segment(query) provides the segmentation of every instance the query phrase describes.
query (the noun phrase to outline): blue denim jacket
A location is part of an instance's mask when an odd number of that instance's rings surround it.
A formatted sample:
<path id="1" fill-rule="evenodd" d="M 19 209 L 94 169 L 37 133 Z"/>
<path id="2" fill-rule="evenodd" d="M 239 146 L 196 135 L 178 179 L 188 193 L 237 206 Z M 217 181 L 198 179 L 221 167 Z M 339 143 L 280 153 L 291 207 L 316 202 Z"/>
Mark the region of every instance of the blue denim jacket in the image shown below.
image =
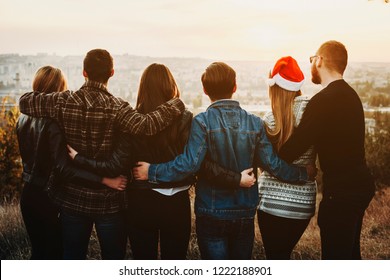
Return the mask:
<path id="1" fill-rule="evenodd" d="M 162 164 L 150 164 L 148 176 L 150 182 L 165 182 L 182 180 L 190 174 L 195 174 L 199 169 L 207 153 L 209 158 L 226 168 L 238 172 L 251 167 L 259 167 L 270 172 L 282 180 L 294 182 L 307 180 L 306 169 L 292 166 L 279 159 L 273 150 L 272 145 L 266 135 L 263 121 L 258 117 L 247 112 L 240 107 L 238 102 L 233 100 L 220 100 L 211 104 L 206 112 L 198 114 L 193 120 L 190 135 L 184 153 L 178 156 L 172 161 Z M 208 181 L 200 176 L 196 187 L 195 210 L 196 215 L 205 215 L 214 217 L 218 219 L 235 219 L 253 217 L 258 203 L 258 188 L 256 184 L 249 188 L 226 188 L 215 186 L 212 181 Z"/>

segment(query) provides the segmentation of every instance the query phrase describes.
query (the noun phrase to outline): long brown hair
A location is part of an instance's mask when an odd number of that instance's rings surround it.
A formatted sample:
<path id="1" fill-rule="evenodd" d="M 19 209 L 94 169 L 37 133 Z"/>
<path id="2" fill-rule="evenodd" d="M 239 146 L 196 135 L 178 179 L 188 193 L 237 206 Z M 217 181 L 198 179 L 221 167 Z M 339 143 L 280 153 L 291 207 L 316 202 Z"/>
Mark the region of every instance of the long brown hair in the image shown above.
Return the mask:
<path id="1" fill-rule="evenodd" d="M 65 77 L 61 70 L 57 68 L 50 66 L 45 66 L 38 69 L 35 75 L 32 86 L 34 91 L 47 93 L 63 91 L 67 89 L 67 82 Z"/>
<path id="2" fill-rule="evenodd" d="M 270 140 L 273 144 L 277 151 L 279 151 L 281 147 L 289 138 L 292 134 L 294 129 L 295 117 L 293 111 L 294 98 L 301 95 L 301 91 L 289 91 L 282 88 L 275 84 L 269 88 L 269 95 L 271 102 L 272 112 L 274 117 L 275 123 L 275 127 L 272 129 L 266 126 L 266 131 L 268 136 Z"/>
<path id="3" fill-rule="evenodd" d="M 154 111 L 160 105 L 175 97 L 180 97 L 180 93 L 174 78 L 168 67 L 162 64 L 153 63 L 145 69 L 141 77 L 136 106 L 137 111 L 144 114 Z M 171 141 L 175 141 L 178 135 L 178 125 L 177 121 L 162 132 L 169 135 L 166 137 L 159 137 L 160 141 L 167 145 Z"/>

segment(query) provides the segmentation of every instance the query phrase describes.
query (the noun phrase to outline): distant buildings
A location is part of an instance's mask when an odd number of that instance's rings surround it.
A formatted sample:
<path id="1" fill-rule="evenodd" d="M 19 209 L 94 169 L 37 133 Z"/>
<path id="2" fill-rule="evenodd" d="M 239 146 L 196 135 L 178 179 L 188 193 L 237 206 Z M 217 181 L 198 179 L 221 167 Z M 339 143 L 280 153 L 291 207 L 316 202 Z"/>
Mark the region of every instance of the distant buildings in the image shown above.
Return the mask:
<path id="1" fill-rule="evenodd" d="M 140 77 L 144 69 L 152 63 L 161 63 L 167 65 L 172 72 L 178 84 L 182 98 L 190 108 L 196 107 L 196 111 L 206 109 L 209 104 L 209 100 L 203 93 L 200 78 L 206 67 L 214 61 L 200 58 L 160 58 L 125 55 L 113 55 L 114 60 L 115 74 L 109 81 L 108 89 L 115 95 L 127 100 L 134 106 L 136 101 Z M 70 90 L 76 90 L 83 84 L 84 80 L 82 73 L 83 56 L 60 56 L 41 53 L 36 55 L 0 54 L 0 97 L 10 96 L 16 100 L 25 92 L 31 91 L 32 80 L 37 69 L 45 65 L 50 65 L 62 69 L 67 77 Z M 267 88 L 265 81 L 272 66 L 273 62 L 245 61 L 228 61 L 226 62 L 236 70 L 238 88 L 234 98 L 240 101 L 242 105 L 250 111 L 260 113 L 270 107 Z M 377 86 L 390 84 L 390 63 L 350 63 L 346 72 L 346 80 L 352 83 L 361 84 L 367 81 Z M 320 90 L 320 86 L 312 84 L 310 80 L 310 63 L 301 63 L 306 81 L 302 89 L 303 94 L 311 96 Z"/>

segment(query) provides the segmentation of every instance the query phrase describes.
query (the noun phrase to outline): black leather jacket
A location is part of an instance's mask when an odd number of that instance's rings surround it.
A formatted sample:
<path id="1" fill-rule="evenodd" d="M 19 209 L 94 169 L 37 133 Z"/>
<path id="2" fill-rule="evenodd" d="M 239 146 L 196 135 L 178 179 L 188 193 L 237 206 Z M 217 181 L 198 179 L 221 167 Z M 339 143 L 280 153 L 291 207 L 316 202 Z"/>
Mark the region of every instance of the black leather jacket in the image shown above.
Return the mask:
<path id="1" fill-rule="evenodd" d="M 177 120 L 178 124 L 172 124 L 178 126 L 178 137 L 174 143 L 165 144 L 161 141 L 162 137 L 167 137 L 164 131 L 154 136 L 137 136 L 122 134 L 117 136 L 115 148 L 111 157 L 105 161 L 99 161 L 87 158 L 78 153 L 74 159 L 76 164 L 91 171 L 95 170 L 99 173 L 107 174 L 114 177 L 124 173 L 130 178 L 132 178 L 131 169 L 137 161 L 143 161 L 151 163 L 161 163 L 170 161 L 183 152 L 188 139 L 193 115 L 190 111 L 186 110 Z M 222 187 L 230 187 L 234 188 L 239 187 L 241 174 L 223 168 L 214 162 L 205 159 L 203 163 L 201 169 L 196 176 L 202 176 Z M 143 188 L 162 188 L 166 187 L 168 188 L 194 184 L 196 180 L 195 174 L 182 181 L 176 182 L 161 183 L 157 185 L 146 181 L 129 180 L 130 187 Z"/>
<path id="2" fill-rule="evenodd" d="M 69 158 L 66 147 L 66 141 L 61 130 L 55 121 L 47 118 L 35 118 L 22 114 L 19 118 L 16 127 L 20 153 L 23 164 L 23 173 L 22 175 L 24 182 L 32 184 L 37 188 L 43 191 L 47 191 L 51 187 L 55 186 L 57 187 L 65 182 L 71 181 L 74 182 L 76 181 L 96 183 L 96 187 L 101 187 L 102 177 L 96 175 L 92 173 L 74 166 Z"/>

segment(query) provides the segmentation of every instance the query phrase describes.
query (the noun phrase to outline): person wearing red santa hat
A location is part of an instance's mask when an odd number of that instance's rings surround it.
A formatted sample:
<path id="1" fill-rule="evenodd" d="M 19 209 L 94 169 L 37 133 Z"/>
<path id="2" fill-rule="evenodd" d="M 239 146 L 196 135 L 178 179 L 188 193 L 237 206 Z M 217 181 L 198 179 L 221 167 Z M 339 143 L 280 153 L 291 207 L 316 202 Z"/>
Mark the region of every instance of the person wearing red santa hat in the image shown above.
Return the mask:
<path id="1" fill-rule="evenodd" d="M 308 182 L 302 185 L 287 183 L 279 180 L 268 172 L 263 170 L 259 178 L 259 193 L 260 201 L 257 212 L 258 222 L 267 259 L 290 259 L 292 251 L 307 227 L 315 212 L 316 192 L 316 182 Z M 279 58 L 271 72 L 268 81 L 270 98 L 272 111 L 266 113 L 263 119 L 266 125 L 267 135 L 277 152 L 289 138 L 299 123 L 309 99 L 301 95 L 301 88 L 304 82 L 304 76 L 295 59 L 290 56 Z M 315 165 L 316 154 L 312 146 L 305 151 L 292 163 L 299 166 Z"/>
<path id="2" fill-rule="evenodd" d="M 355 90 L 342 78 L 347 65 L 348 55 L 345 46 L 337 41 L 327 41 L 321 45 L 314 56 L 310 57 L 312 82 L 323 86 L 322 90 L 312 97 L 306 108 L 299 125 L 289 139 L 279 151 L 279 155 L 285 160 L 290 162 L 296 159 L 313 144 L 318 153 L 319 163 L 323 173 L 322 198 L 319 207 L 318 217 L 321 239 L 321 259 L 361 259 L 360 244 L 360 237 L 364 213 L 370 202 L 375 192 L 375 186 L 371 175 L 366 165 L 364 143 L 365 135 L 365 124 L 364 113 L 361 101 Z"/>

